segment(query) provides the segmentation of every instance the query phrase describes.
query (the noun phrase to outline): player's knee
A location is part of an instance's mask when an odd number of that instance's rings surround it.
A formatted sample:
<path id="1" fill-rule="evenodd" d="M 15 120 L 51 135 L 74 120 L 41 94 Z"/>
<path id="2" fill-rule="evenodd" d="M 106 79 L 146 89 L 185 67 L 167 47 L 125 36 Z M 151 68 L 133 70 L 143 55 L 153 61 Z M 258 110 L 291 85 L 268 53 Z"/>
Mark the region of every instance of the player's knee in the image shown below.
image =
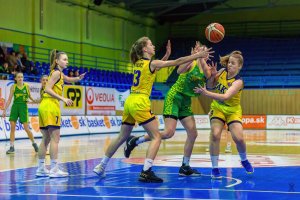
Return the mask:
<path id="1" fill-rule="evenodd" d="M 244 143 L 244 138 L 242 137 L 236 137 L 234 141 L 236 142 L 234 143 L 240 144 Z"/>
<path id="2" fill-rule="evenodd" d="M 175 133 L 175 130 L 173 129 L 166 129 L 163 134 L 162 137 L 164 139 L 168 139 L 173 137 Z"/>
<path id="3" fill-rule="evenodd" d="M 160 133 L 158 132 L 156 133 L 154 133 L 151 138 L 151 140 L 161 141 L 162 138 Z"/>
<path id="4" fill-rule="evenodd" d="M 194 131 L 188 132 L 188 137 L 194 140 L 198 137 L 198 133 L 195 129 Z"/>
<path id="5" fill-rule="evenodd" d="M 212 132 L 211 135 L 211 140 L 214 141 L 220 141 L 221 137 L 221 136 L 222 135 L 217 132 Z"/>

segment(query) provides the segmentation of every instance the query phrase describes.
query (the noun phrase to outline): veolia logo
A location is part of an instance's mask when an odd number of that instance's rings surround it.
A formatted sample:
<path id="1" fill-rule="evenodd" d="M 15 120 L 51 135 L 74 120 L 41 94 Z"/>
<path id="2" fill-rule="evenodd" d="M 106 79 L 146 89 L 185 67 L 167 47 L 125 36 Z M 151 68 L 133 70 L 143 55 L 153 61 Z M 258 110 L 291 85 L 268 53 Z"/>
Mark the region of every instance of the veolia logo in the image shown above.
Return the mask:
<path id="1" fill-rule="evenodd" d="M 92 88 L 89 88 L 87 91 L 86 96 L 87 102 L 90 104 L 92 104 L 94 100 L 94 92 Z"/>

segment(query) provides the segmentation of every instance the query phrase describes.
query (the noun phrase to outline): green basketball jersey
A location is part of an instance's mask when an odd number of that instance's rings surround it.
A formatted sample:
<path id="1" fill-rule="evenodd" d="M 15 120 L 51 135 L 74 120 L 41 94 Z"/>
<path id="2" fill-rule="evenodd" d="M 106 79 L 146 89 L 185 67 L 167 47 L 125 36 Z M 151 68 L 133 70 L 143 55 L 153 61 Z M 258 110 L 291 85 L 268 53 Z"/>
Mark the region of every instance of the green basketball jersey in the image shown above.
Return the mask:
<path id="1" fill-rule="evenodd" d="M 201 71 L 200 70 L 197 64 L 197 62 L 198 61 L 194 60 L 190 69 L 190 70 L 184 73 L 180 74 L 176 82 L 172 87 L 171 89 L 181 93 L 187 96 L 193 97 L 194 96 L 199 96 L 199 94 L 194 93 L 193 89 L 200 84 L 201 85 L 203 86 L 205 84 L 206 80 L 204 73 Z"/>
<path id="2" fill-rule="evenodd" d="M 21 89 L 19 88 L 18 88 L 17 84 L 14 84 L 14 102 L 12 103 L 27 103 L 29 96 L 29 88 L 28 84 L 24 83 Z"/>

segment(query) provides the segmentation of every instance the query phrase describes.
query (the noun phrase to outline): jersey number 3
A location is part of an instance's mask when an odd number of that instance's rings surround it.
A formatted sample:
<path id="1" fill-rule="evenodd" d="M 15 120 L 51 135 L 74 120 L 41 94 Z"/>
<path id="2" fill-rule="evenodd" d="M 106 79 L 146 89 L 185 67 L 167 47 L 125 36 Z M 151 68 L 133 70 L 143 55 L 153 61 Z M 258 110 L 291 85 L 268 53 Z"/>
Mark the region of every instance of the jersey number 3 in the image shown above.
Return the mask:
<path id="1" fill-rule="evenodd" d="M 140 81 L 141 71 L 139 70 L 134 70 L 134 79 L 133 86 L 138 86 Z"/>

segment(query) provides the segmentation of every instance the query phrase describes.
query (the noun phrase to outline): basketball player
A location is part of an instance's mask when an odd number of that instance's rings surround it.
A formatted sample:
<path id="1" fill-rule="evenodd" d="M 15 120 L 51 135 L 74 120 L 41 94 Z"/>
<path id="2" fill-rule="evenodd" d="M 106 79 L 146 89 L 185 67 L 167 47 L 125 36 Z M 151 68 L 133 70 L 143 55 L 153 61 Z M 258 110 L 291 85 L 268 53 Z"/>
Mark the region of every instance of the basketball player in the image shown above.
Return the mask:
<path id="1" fill-rule="evenodd" d="M 101 163 L 94 168 L 94 172 L 101 177 L 105 177 L 105 168 L 109 160 L 120 146 L 129 138 L 136 121 L 140 125 L 142 125 L 145 130 L 149 135 L 151 139 L 144 164 L 143 169 L 140 174 L 139 181 L 146 182 L 163 182 L 163 180 L 155 175 L 151 168 L 161 142 L 161 136 L 158 128 L 158 124 L 150 109 L 151 109 L 150 101 L 149 97 L 151 93 L 153 82 L 154 82 L 157 70 L 164 67 L 180 65 L 201 57 L 206 58 L 211 53 L 210 49 L 203 50 L 193 55 L 179 58 L 175 60 L 166 61 L 160 60 L 150 60 L 155 54 L 155 47 L 148 37 L 142 37 L 135 42 L 132 46 L 130 54 L 131 61 L 133 65 L 134 80 L 131 89 L 131 93 L 126 100 L 123 113 L 121 130 L 117 139 L 114 140 L 109 146 Z"/>
<path id="2" fill-rule="evenodd" d="M 180 74 L 175 84 L 171 88 L 168 92 L 165 98 L 164 103 L 164 109 L 163 113 L 165 124 L 165 128 L 161 135 L 163 139 L 168 139 L 172 137 L 175 133 L 178 118 L 184 127 L 187 132 L 187 138 L 184 147 L 184 154 L 181 166 L 179 170 L 179 176 L 198 176 L 202 174 L 196 170 L 191 168 L 189 163 L 195 141 L 197 137 L 197 132 L 195 120 L 191 108 L 191 98 L 195 96 L 199 96 L 199 94 L 195 94 L 193 90 L 199 84 L 203 86 L 206 80 L 206 76 L 209 76 L 210 74 L 209 68 L 202 68 L 201 61 L 202 57 L 187 64 L 189 66 L 181 65 L 176 72 Z M 124 150 L 124 154 L 127 159 L 130 155 L 132 150 L 139 144 L 145 142 L 150 141 L 151 137 L 147 134 L 139 137 L 130 136 L 127 140 Z M 200 48 L 200 44 L 201 43 L 197 42 L 191 53 L 192 55 L 200 51 L 204 46 Z"/>
<path id="3" fill-rule="evenodd" d="M 53 50 L 50 55 L 50 64 L 51 62 L 49 80 L 46 85 L 42 100 L 38 110 L 39 116 L 39 124 L 41 132 L 43 136 L 40 146 L 38 156 L 39 156 L 38 167 L 36 172 L 36 176 L 48 176 L 53 178 L 58 177 L 64 177 L 68 176 L 68 173 L 60 169 L 60 168 L 57 162 L 58 152 L 58 145 L 60 138 L 60 130 L 61 116 L 59 100 L 63 101 L 68 107 L 73 104 L 72 100 L 63 97 L 62 92 L 64 81 L 71 83 L 79 81 L 84 78 L 85 74 L 86 73 L 82 74 L 78 77 L 68 77 L 63 74 L 62 70 L 66 68 L 68 64 L 68 57 L 66 53 Z M 50 172 L 45 166 L 45 160 L 46 150 L 49 143 L 50 143 L 50 149 L 51 167 Z"/>
<path id="4" fill-rule="evenodd" d="M 21 123 L 22 123 L 27 134 L 32 143 L 33 149 L 34 147 L 35 152 L 38 152 L 38 147 L 34 140 L 33 134 L 32 133 L 29 128 L 28 121 L 29 123 L 28 110 L 27 104 L 28 102 L 28 98 L 32 100 L 33 102 L 37 102 L 32 97 L 30 93 L 29 85 L 28 84 L 23 82 L 24 78 L 23 73 L 21 72 L 16 72 L 15 77 L 15 84 L 11 86 L 10 91 L 9 97 L 6 103 L 5 107 L 3 111 L 2 117 L 6 117 L 6 110 L 9 106 L 13 97 L 14 97 L 13 106 L 12 104 L 10 116 L 9 118 L 11 130 L 10 133 L 10 147 L 6 154 L 14 154 L 15 152 L 14 146 L 15 136 L 16 123 L 19 117 L 20 124 Z"/>
<path id="5" fill-rule="evenodd" d="M 244 86 L 243 81 L 239 75 L 239 73 L 243 65 L 243 57 L 241 51 L 234 51 L 229 54 L 220 58 L 220 64 L 225 67 L 217 72 L 216 65 L 211 68 L 211 76 L 207 84 L 207 88 L 215 90 L 215 92 L 212 92 L 200 85 L 194 89 L 195 93 L 200 93 L 213 99 L 210 112 L 211 129 L 210 142 L 210 152 L 212 164 L 212 170 L 211 175 L 213 179 L 221 179 L 221 174 L 218 167 L 219 149 L 221 134 L 225 123 L 226 123 L 232 135 L 232 137 L 237 146 L 238 151 L 241 159 L 241 164 L 249 175 L 255 171 L 247 158 L 246 150 L 246 146 L 243 135 L 242 116 L 242 109 L 240 103 L 241 94 Z"/>

